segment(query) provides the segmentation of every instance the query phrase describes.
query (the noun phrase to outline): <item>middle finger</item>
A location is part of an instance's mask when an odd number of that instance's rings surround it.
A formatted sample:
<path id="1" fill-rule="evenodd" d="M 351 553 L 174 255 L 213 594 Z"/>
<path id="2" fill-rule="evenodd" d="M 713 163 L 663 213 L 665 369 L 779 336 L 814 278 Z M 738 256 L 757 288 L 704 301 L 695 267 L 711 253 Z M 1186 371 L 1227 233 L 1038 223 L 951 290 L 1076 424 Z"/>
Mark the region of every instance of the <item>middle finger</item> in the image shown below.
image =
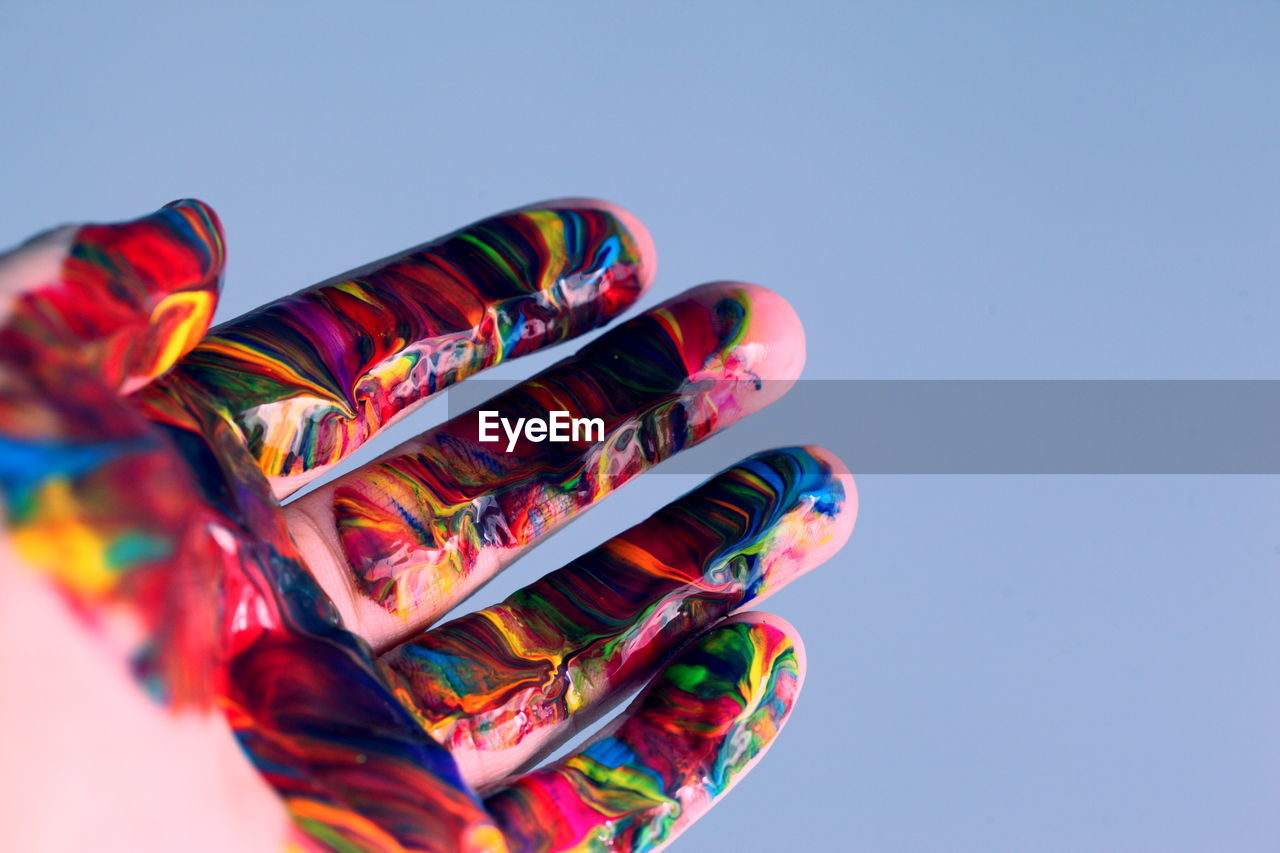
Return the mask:
<path id="1" fill-rule="evenodd" d="M 316 576 L 343 615 L 346 625 L 380 649 L 416 633 L 453 607 L 536 542 L 639 473 L 780 397 L 796 379 L 804 362 L 803 332 L 798 317 L 784 299 L 759 285 L 716 283 L 695 288 L 612 330 L 569 359 L 286 507 L 292 534 Z M 480 441 L 478 411 L 498 411 L 504 418 L 545 417 L 549 411 L 566 411 L 571 418 L 601 418 L 604 433 L 556 444 L 521 439 L 508 454 L 504 435 L 494 443 Z"/>

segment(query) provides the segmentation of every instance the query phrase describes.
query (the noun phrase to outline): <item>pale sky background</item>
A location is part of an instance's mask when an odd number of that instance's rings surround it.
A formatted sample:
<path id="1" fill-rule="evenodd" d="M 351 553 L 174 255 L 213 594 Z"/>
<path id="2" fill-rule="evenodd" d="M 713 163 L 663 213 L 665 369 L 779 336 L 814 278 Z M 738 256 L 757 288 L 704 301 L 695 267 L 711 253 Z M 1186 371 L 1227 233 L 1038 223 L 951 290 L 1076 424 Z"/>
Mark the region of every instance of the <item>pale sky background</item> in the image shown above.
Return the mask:
<path id="1" fill-rule="evenodd" d="M 231 259 L 221 318 L 501 209 L 549 197 L 592 194 L 626 204 L 650 225 L 662 258 L 648 306 L 702 280 L 736 277 L 771 285 L 795 304 L 809 332 L 808 378 L 1280 378 L 1280 4 L 1272 3 L 634 3 L 374 3 L 36 4 L 0 3 L 0 90 L 7 122 L 0 144 L 0 244 L 67 220 L 130 218 L 183 195 L 210 201 L 225 222 Z M 840 556 L 768 603 L 805 635 L 810 677 L 789 727 L 756 772 L 674 848 L 678 850 L 1040 851 L 1274 851 L 1280 848 L 1280 485 L 1275 477 L 864 476 L 855 538 Z M 652 475 L 629 486 L 483 591 L 482 605 L 568 560 L 694 485 L 692 477 Z M 356 457 L 355 464 L 427 426 L 443 411 L 435 404 Z M 498 376 L 518 377 L 567 353 L 564 349 L 504 366 Z"/>

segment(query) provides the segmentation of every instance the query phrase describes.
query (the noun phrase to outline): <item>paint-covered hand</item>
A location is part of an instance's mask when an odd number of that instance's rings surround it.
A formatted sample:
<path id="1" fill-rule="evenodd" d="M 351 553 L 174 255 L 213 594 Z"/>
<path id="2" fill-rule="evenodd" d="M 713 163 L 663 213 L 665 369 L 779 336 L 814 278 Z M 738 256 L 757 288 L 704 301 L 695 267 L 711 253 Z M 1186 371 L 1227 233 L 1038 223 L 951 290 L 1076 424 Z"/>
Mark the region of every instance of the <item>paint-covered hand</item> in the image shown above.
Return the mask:
<path id="1" fill-rule="evenodd" d="M 604 325 L 632 304 L 652 281 L 656 260 L 647 231 L 625 211 L 599 201 L 563 200 L 511 211 L 288 297 L 208 332 L 225 255 L 216 217 L 199 201 L 177 202 L 133 223 L 58 228 L 0 258 L 0 471 L 6 534 L 0 582 L 4 778 L 0 814 L 18 849 L 233 850 L 658 850 L 711 807 L 762 755 L 789 714 L 804 674 L 799 638 L 777 617 L 737 613 L 831 556 L 848 538 L 857 508 L 852 480 L 840 462 L 817 447 L 769 450 L 739 463 L 620 535 L 496 605 L 433 628 L 439 618 L 527 549 L 639 473 L 778 398 L 803 366 L 803 331 L 787 302 L 759 286 L 724 282 L 694 288 L 601 335 L 581 351 L 479 407 L 513 421 L 560 413 L 595 424 L 562 440 L 484 440 L 477 410 L 462 415 L 290 503 L 284 500 L 436 393 L 481 369 Z M 637 687 L 639 699 L 568 759 L 526 771 Z"/>

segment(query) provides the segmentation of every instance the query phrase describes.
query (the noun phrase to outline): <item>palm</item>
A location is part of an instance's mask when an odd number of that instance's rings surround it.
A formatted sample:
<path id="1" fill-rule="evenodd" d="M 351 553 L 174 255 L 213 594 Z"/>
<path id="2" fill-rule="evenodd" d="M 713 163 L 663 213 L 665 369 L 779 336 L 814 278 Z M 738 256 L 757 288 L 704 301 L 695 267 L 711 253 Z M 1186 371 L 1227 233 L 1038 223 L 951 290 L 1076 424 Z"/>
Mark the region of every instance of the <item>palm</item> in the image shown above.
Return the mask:
<path id="1" fill-rule="evenodd" d="M 216 223 L 195 202 L 161 211 L 147 240 L 115 247 L 137 267 L 194 269 L 145 316 L 145 336 L 102 335 L 90 358 L 47 364 L 21 359 L 32 397 L 43 396 L 61 430 L 34 476 L 5 478 L 19 540 L 40 541 L 54 479 L 69 483 L 76 514 L 114 548 L 95 574 L 33 557 L 86 605 L 127 608 L 146 628 L 132 655 L 136 671 L 171 707 L 222 705 L 244 749 L 287 804 L 307 844 L 336 849 L 649 849 L 663 845 L 708 808 L 761 754 L 791 708 L 803 674 L 799 650 L 773 617 L 724 618 L 823 560 L 846 539 L 854 517 L 851 482 L 840 464 L 821 451 L 797 448 L 761 453 L 501 604 L 437 627 L 431 624 L 526 549 L 647 467 L 777 398 L 804 360 L 798 321 L 782 299 L 753 285 L 722 284 L 699 287 L 609 332 L 578 354 L 484 405 L 514 419 L 559 410 L 604 420 L 603 441 L 482 443 L 474 412 L 462 416 L 283 507 L 280 502 L 436 392 L 492 364 L 606 323 L 632 303 L 652 277 L 653 256 L 642 228 L 620 210 L 596 203 L 566 202 L 508 214 L 261 309 L 216 330 L 154 382 L 204 324 L 221 260 Z M 514 776 L 655 673 L 680 646 L 701 633 L 605 736 L 551 768 Z M 18 327 L 13 352 L 49 348 L 48 337 Z"/>

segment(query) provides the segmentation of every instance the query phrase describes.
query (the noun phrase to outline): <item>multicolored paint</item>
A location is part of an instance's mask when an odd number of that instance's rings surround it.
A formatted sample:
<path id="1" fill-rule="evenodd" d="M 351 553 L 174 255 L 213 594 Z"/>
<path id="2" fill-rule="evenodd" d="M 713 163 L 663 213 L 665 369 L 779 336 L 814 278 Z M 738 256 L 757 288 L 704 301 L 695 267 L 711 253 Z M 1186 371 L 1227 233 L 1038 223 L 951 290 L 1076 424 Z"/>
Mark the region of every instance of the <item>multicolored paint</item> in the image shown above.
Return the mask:
<path id="1" fill-rule="evenodd" d="M 765 452 L 732 467 L 639 524 L 498 604 L 442 625 L 381 657 L 390 682 L 430 733 L 466 765 L 465 752 L 481 751 L 487 777 L 508 773 L 547 745 L 547 736 L 571 731 L 564 723 L 577 712 L 592 716 L 605 704 L 637 686 L 681 643 L 814 566 L 816 550 L 840 534 L 850 509 L 843 482 L 818 453 L 802 447 Z"/>
<path id="2" fill-rule="evenodd" d="M 212 210 L 198 201 L 174 202 L 153 214 L 128 223 L 61 228 L 39 236 L 9 255 L 5 278 L 22 279 L 21 286 L 0 287 L 0 347 L 10 361 L 21 354 L 75 363 L 98 375 L 107 386 L 127 392 L 166 371 L 200 340 L 212 316 L 225 259 L 221 228 Z"/>
<path id="3" fill-rule="evenodd" d="M 481 800 L 449 750 L 431 735 L 463 730 L 462 708 L 477 716 L 476 741 L 497 752 L 548 737 L 549 723 L 594 704 L 654 666 L 679 640 L 811 567 L 846 498 L 823 456 L 796 448 L 757 456 L 490 613 L 506 630 L 488 630 L 483 615 L 442 628 L 383 661 L 342 620 L 299 552 L 277 499 L 283 481 L 316 473 L 431 393 L 479 368 L 604 323 L 640 293 L 646 262 L 623 221 L 603 208 L 567 207 L 520 211 L 483 222 L 399 258 L 282 301 L 218 330 L 193 349 L 211 314 L 223 258 L 222 237 L 211 210 L 183 201 L 132 224 L 64 229 L 0 261 L 0 478 L 7 531 L 23 561 L 48 576 L 95 633 L 119 647 L 156 700 L 173 710 L 223 712 L 244 751 L 283 800 L 296 825 L 295 849 L 344 851 L 474 851 L 650 848 L 669 839 L 715 800 L 770 741 L 793 702 L 799 678 L 795 650 L 783 631 L 753 622 L 716 627 L 664 673 L 631 716 L 582 754 Z M 528 545 L 587 494 L 596 496 L 756 405 L 732 389 L 757 385 L 746 335 L 752 300 L 724 295 L 723 288 L 672 301 L 544 375 L 508 400 L 512 406 L 545 406 L 552 397 L 614 412 L 604 448 L 519 448 L 505 468 L 462 452 L 459 443 L 433 438 L 431 493 L 441 508 L 483 502 L 488 487 L 507 532 L 484 529 L 499 516 L 474 513 L 456 535 Z M 350 522 L 372 516 L 366 495 L 349 497 L 345 545 L 355 566 L 386 558 L 387 528 Z M 432 644 L 471 651 L 449 665 L 462 690 L 447 688 L 423 661 Z M 522 734 L 498 722 L 522 701 L 549 721 Z M 516 684 L 544 680 L 515 700 Z M 445 462 L 464 472 L 449 480 Z"/>
<path id="4" fill-rule="evenodd" d="M 664 846 L 707 810 L 745 773 L 778 733 L 792 709 L 802 678 L 796 647 L 786 632 L 765 622 L 729 622 L 709 631 L 669 665 L 618 725 L 578 753 L 547 768 L 528 774 L 485 799 L 513 853 L 549 853 L 553 851 L 650 851 Z"/>
<path id="5" fill-rule="evenodd" d="M 529 209 L 491 218 L 409 252 L 271 304 L 214 330 L 187 358 L 172 381 L 192 383 L 214 394 L 241 431 L 260 468 L 271 478 L 295 477 L 337 463 L 383 426 L 451 384 L 494 364 L 570 338 L 604 324 L 631 305 L 647 284 L 648 273 L 634 237 L 617 218 L 604 210 L 584 208 Z"/>
<path id="6" fill-rule="evenodd" d="M 138 624 L 126 650 L 137 673 L 154 693 L 179 706 L 208 706 L 214 693 L 213 606 L 208 587 L 177 571 L 203 511 L 193 489 L 191 473 L 156 429 L 122 400 L 118 393 L 163 372 L 206 331 L 223 267 L 223 241 L 215 215 L 202 203 L 189 201 L 172 204 L 149 216 L 119 225 L 59 229 L 34 239 L 0 262 L 8 310 L 0 329 L 0 480 L 8 537 L 28 565 L 49 576 L 76 611 L 100 629 L 109 609 Z M 180 624 L 172 618 L 176 611 L 187 615 Z"/>
<path id="7" fill-rule="evenodd" d="M 477 409 L 427 433 L 412 449 L 364 470 L 332 492 L 333 513 L 342 547 L 364 594 L 402 617 L 443 612 L 434 597 L 464 591 L 487 577 L 473 577 L 478 567 L 497 553 L 517 551 L 572 518 L 639 473 L 779 397 L 790 384 L 762 377 L 770 351 L 749 339 L 759 289 L 741 285 L 712 285 L 692 290 L 612 330 L 575 355 L 482 405 L 506 418 L 543 417 L 552 410 L 604 420 L 604 440 L 535 444 L 523 436 L 510 454 L 501 445 L 480 442 Z"/>

